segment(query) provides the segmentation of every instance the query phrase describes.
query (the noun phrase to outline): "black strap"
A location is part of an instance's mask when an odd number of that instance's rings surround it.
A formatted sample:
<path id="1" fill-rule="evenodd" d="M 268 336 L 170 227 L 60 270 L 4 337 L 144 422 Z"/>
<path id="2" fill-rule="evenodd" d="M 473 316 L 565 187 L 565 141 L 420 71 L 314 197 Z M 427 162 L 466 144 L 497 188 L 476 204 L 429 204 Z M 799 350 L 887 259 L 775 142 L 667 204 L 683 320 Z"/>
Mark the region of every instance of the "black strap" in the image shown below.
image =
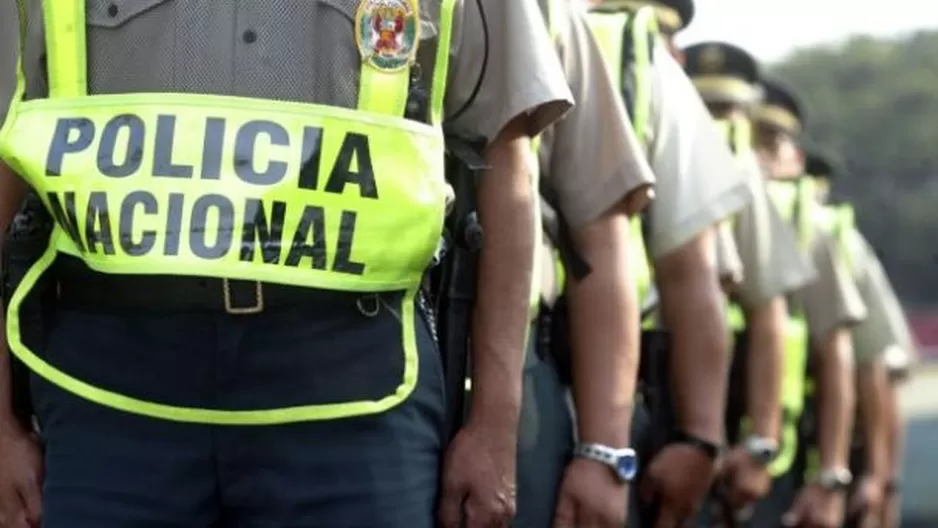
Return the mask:
<path id="1" fill-rule="evenodd" d="M 552 217 L 556 219 L 556 227 L 550 222 L 543 222 L 545 231 L 558 248 L 564 268 L 577 280 L 581 280 L 590 274 L 592 269 L 575 244 L 570 227 L 561 211 L 553 198 L 553 193 L 542 179 L 540 186 L 542 213 Z"/>

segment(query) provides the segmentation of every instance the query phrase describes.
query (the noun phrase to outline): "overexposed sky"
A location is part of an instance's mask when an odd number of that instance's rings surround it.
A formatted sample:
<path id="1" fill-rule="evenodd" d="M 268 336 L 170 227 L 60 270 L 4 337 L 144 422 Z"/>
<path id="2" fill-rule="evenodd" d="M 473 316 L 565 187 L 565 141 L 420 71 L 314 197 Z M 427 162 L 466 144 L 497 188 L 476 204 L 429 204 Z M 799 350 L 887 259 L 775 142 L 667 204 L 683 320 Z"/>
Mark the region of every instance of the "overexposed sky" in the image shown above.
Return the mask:
<path id="1" fill-rule="evenodd" d="M 888 0 L 884 2 L 869 0 L 786 0 L 778 3 L 765 0 L 696 0 L 696 14 L 692 24 L 678 35 L 678 43 L 685 45 L 705 40 L 724 40 L 738 45 L 752 53 L 760 60 L 771 61 L 781 58 L 795 48 L 831 41 L 838 41 L 852 34 L 866 34 L 890 36 L 920 29 L 938 29 L 938 4 L 930 0 Z"/>

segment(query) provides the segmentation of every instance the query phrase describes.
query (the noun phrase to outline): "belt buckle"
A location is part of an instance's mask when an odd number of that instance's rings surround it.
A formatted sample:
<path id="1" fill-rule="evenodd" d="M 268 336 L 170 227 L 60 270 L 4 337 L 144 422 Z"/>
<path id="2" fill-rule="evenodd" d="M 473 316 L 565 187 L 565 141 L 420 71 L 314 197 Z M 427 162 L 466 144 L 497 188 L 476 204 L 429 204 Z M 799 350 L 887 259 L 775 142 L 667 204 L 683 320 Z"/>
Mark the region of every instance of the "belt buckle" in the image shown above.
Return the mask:
<path id="1" fill-rule="evenodd" d="M 231 287 L 229 279 L 225 278 L 223 281 L 223 291 L 225 312 L 234 315 L 244 315 L 257 314 L 264 311 L 264 300 L 262 284 L 258 281 L 254 281 L 255 289 L 255 298 L 256 302 L 253 305 L 241 307 L 235 306 L 232 300 Z"/>

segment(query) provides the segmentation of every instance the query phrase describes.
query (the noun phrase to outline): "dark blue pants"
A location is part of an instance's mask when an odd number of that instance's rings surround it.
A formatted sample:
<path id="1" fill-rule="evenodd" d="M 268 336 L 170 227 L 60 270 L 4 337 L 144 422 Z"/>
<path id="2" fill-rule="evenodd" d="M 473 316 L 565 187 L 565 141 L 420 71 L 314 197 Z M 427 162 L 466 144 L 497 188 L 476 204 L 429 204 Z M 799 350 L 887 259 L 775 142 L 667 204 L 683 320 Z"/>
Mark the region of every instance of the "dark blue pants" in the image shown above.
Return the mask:
<path id="1" fill-rule="evenodd" d="M 520 422 L 517 467 L 517 513 L 514 526 L 518 528 L 551 528 L 557 498 L 567 464 L 571 456 L 573 445 L 573 425 L 565 394 L 566 389 L 560 382 L 553 366 L 540 359 L 529 349 L 525 363 L 523 386 L 523 397 Z"/>
<path id="2" fill-rule="evenodd" d="M 416 323 L 420 363 L 418 386 L 408 400 L 386 413 L 349 419 L 275 426 L 213 426 L 167 422 L 125 413 L 90 403 L 34 377 L 31 384 L 45 447 L 44 528 L 251 527 L 418 528 L 434 526 L 444 404 L 443 380 L 437 349 L 421 314 Z M 400 295 L 386 295 L 376 315 L 364 316 L 352 297 L 323 306 L 242 316 L 198 314 L 143 316 L 59 312 L 51 328 L 46 354 L 52 363 L 105 386 L 160 401 L 232 409 L 321 402 L 370 389 L 383 393 L 400 382 L 400 365 L 381 364 L 381 356 L 400 357 Z"/>
<path id="3" fill-rule="evenodd" d="M 529 350 L 525 364 L 523 401 L 520 425 L 517 467 L 518 489 L 518 508 L 514 526 L 518 528 L 551 528 L 556 505 L 565 470 L 571 458 L 574 438 L 573 421 L 565 397 L 566 389 L 560 382 L 552 365 L 538 358 Z M 650 433 L 650 419 L 644 406 L 638 403 L 633 414 L 631 429 L 632 434 L 631 445 L 640 445 Z M 640 527 L 637 504 L 637 484 L 630 487 L 628 527 Z"/>

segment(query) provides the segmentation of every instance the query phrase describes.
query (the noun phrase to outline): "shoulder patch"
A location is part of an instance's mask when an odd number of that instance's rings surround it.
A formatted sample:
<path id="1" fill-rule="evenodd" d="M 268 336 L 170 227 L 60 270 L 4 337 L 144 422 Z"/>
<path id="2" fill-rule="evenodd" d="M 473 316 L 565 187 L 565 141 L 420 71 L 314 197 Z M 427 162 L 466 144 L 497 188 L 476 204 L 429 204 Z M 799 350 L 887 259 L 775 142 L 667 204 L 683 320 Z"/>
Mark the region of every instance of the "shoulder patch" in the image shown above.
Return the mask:
<path id="1" fill-rule="evenodd" d="M 415 60 L 420 34 L 419 0 L 361 0 L 355 19 L 355 35 L 362 61 L 370 66 L 383 71 L 395 71 L 405 68 Z"/>

